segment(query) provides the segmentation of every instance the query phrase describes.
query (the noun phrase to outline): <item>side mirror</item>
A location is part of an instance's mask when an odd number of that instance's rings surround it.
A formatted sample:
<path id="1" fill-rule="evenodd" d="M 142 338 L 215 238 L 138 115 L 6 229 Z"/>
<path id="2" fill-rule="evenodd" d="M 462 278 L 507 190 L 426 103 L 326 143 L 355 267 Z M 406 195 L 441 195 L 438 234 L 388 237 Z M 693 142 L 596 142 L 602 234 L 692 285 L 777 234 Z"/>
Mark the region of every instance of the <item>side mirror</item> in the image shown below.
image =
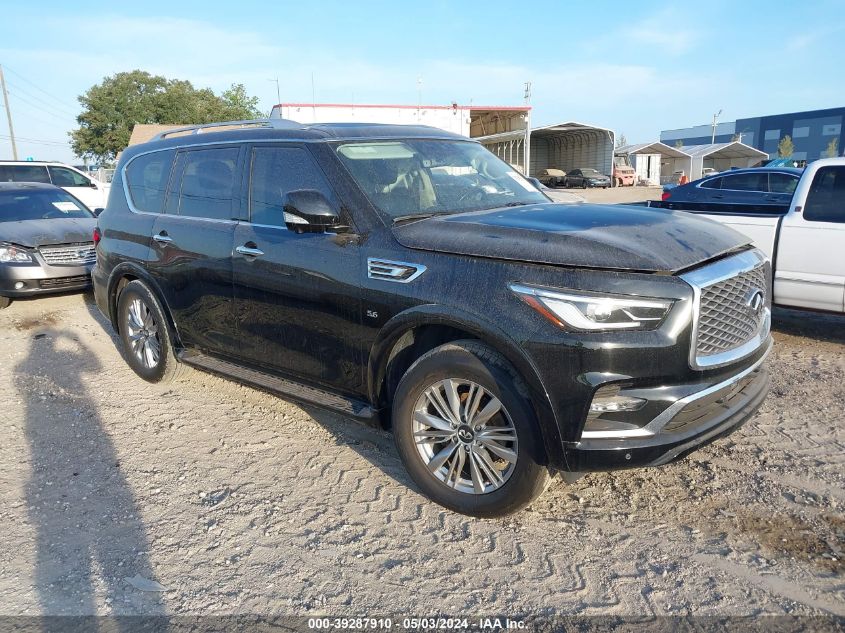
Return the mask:
<path id="1" fill-rule="evenodd" d="M 535 188 L 541 191 L 543 190 L 543 186 L 539 179 L 535 177 L 527 177 L 527 178 Z"/>
<path id="2" fill-rule="evenodd" d="M 320 191 L 303 189 L 288 192 L 284 200 L 283 208 L 285 224 L 291 229 L 300 232 L 316 232 L 341 229 L 339 212 Z"/>
<path id="3" fill-rule="evenodd" d="M 97 182 L 93 180 L 89 180 L 89 184 L 88 186 L 92 188 L 98 188 L 98 186 Z"/>
<path id="4" fill-rule="evenodd" d="M 92 211 L 96 218 L 97 217 L 102 213 L 105 209 L 101 207 L 97 207 L 92 210 Z"/>

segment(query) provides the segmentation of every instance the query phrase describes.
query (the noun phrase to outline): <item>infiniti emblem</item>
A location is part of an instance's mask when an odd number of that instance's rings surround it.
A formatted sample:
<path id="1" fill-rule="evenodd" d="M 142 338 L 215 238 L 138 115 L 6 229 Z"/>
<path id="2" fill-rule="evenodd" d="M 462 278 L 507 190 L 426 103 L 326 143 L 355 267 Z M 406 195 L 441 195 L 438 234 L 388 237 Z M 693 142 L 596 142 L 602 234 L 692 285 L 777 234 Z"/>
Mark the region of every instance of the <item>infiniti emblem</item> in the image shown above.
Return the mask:
<path id="1" fill-rule="evenodd" d="M 747 296 L 746 301 L 746 305 L 756 314 L 758 314 L 763 306 L 764 302 L 764 296 L 761 290 L 756 289 L 752 289 Z"/>
<path id="2" fill-rule="evenodd" d="M 462 441 L 467 443 L 471 442 L 474 438 L 474 433 L 466 426 L 461 425 L 457 432 L 458 438 Z"/>

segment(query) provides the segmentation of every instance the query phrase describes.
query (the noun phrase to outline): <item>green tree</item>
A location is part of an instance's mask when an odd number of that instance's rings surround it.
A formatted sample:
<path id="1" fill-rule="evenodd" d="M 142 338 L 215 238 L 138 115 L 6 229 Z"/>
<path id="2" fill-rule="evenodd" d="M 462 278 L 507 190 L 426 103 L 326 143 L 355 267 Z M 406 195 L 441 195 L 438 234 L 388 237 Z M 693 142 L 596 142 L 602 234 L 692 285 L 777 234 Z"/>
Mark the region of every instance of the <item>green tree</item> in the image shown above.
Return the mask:
<path id="1" fill-rule="evenodd" d="M 838 144 L 839 140 L 838 137 L 833 137 L 829 143 L 826 150 L 826 156 L 832 158 L 839 156 Z"/>
<path id="2" fill-rule="evenodd" d="M 684 143 L 683 140 L 679 139 L 675 142 L 674 147 L 677 149 L 681 149 L 684 147 Z"/>
<path id="3" fill-rule="evenodd" d="M 794 143 L 789 135 L 785 135 L 779 142 L 778 147 L 778 156 L 782 158 L 789 158 L 793 155 L 794 151 Z"/>
<path id="4" fill-rule="evenodd" d="M 628 141 L 623 131 L 622 134 L 621 132 L 617 138 L 616 136 L 616 148 L 624 147 L 628 145 Z"/>
<path id="5" fill-rule="evenodd" d="M 127 146 L 133 127 L 137 124 L 194 124 L 218 121 L 253 119 L 263 115 L 257 108 L 258 98 L 249 97 L 241 84 L 234 85 L 220 95 L 207 88 L 197 89 L 189 81 L 169 79 L 138 70 L 108 76 L 100 83 L 90 88 L 78 98 L 84 110 L 77 118 L 78 128 L 70 132 L 71 146 L 77 155 L 93 159 L 99 162 L 109 162 Z"/>

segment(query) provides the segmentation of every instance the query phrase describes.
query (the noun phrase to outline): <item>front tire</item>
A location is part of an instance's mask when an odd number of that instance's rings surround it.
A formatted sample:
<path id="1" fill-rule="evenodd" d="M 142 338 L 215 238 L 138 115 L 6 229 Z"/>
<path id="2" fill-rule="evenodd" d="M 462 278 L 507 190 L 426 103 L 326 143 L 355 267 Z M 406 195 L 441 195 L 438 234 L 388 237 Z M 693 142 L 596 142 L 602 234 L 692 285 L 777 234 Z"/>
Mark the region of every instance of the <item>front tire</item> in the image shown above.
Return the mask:
<path id="1" fill-rule="evenodd" d="M 119 295 L 117 313 L 119 333 L 123 346 L 123 355 L 128 365 L 142 378 L 150 383 L 169 382 L 176 378 L 181 365 L 175 357 L 172 334 L 166 317 L 159 301 L 152 291 L 141 281 L 135 280 L 128 283 Z"/>
<path id="2" fill-rule="evenodd" d="M 442 345 L 425 354 L 412 364 L 399 383 L 393 402 L 393 429 L 396 446 L 408 472 L 424 494 L 437 503 L 457 512 L 480 517 L 494 517 L 509 514 L 526 506 L 544 491 L 550 479 L 549 469 L 545 466 L 542 440 L 523 384 L 507 361 L 496 352 L 479 342 L 466 340 Z"/>
<path id="3" fill-rule="evenodd" d="M 0 296 L 0 309 L 4 309 L 8 307 L 11 304 L 12 300 L 11 298 L 4 296 Z"/>

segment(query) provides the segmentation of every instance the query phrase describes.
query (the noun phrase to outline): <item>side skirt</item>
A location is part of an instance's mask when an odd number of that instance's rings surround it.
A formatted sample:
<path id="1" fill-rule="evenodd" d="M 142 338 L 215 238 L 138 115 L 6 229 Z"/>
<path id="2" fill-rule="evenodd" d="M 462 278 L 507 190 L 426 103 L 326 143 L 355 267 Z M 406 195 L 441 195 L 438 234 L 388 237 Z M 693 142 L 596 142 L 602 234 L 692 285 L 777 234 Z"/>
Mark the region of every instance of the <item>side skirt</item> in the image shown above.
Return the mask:
<path id="1" fill-rule="evenodd" d="M 380 413 L 364 401 L 347 397 L 240 365 L 192 350 L 182 350 L 177 353 L 178 360 L 191 366 L 271 393 L 298 403 L 318 406 L 380 428 Z"/>

